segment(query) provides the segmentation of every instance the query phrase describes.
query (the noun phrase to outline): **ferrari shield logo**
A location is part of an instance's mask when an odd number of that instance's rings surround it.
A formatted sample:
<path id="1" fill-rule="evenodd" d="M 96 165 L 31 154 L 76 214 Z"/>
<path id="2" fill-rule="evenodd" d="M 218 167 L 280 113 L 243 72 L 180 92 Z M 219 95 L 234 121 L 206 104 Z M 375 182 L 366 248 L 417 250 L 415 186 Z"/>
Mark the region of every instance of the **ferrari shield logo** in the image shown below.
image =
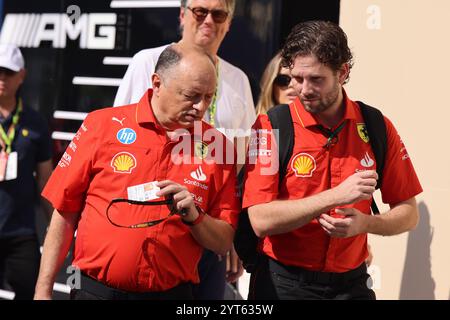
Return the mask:
<path id="1" fill-rule="evenodd" d="M 367 129 L 365 124 L 363 123 L 358 123 L 357 126 L 357 131 L 359 135 L 360 138 L 366 143 L 370 142 L 369 141 L 369 137 Z"/>
<path id="2" fill-rule="evenodd" d="M 194 145 L 194 150 L 195 156 L 201 159 L 205 159 L 208 153 L 208 145 L 205 143 L 201 141 L 196 141 Z"/>

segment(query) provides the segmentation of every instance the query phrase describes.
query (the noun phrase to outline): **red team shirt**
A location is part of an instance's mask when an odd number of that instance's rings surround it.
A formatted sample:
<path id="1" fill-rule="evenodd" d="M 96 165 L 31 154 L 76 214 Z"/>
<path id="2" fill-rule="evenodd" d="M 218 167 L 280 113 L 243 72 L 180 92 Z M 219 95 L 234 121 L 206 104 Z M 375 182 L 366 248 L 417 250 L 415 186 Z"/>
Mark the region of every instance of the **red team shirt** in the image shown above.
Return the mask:
<path id="1" fill-rule="evenodd" d="M 375 158 L 369 142 L 364 134 L 365 127 L 362 115 L 357 104 L 348 99 L 344 91 L 344 99 L 346 107 L 344 118 L 345 125 L 338 135 L 338 142 L 329 149 L 322 148 L 328 139 L 318 127 L 318 123 L 312 115 L 306 111 L 298 98 L 289 106 L 293 121 L 295 138 L 293 152 L 279 191 L 278 173 L 261 174 L 265 169 L 267 172 L 269 158 L 278 163 L 278 154 L 276 150 L 271 151 L 273 143 L 269 136 L 272 128 L 267 115 L 260 115 L 253 126 L 254 134 L 250 141 L 249 157 L 257 155 L 255 162 L 248 159 L 243 206 L 245 208 L 279 199 L 299 199 L 313 195 L 337 186 L 349 176 L 360 170 L 376 170 Z M 266 255 L 286 265 L 292 265 L 315 271 L 336 272 L 345 272 L 356 268 L 363 263 L 368 254 L 366 243 L 368 235 L 362 234 L 348 238 L 336 238 L 328 236 L 316 219 L 304 226 L 288 233 L 265 237 L 260 248 Z M 420 193 L 422 189 L 406 150 L 393 124 L 385 117 L 388 145 L 381 189 L 383 202 L 393 205 L 406 200 Z M 355 208 L 366 214 L 370 214 L 371 199 L 346 206 Z M 333 212 L 327 212 L 333 216 L 338 216 Z"/>
<path id="2" fill-rule="evenodd" d="M 180 217 L 176 215 L 153 227 L 137 229 L 119 228 L 112 225 L 106 218 L 106 208 L 113 198 L 129 198 L 127 188 L 132 187 L 141 196 L 152 189 L 151 181 L 171 180 L 187 187 L 192 194 L 196 203 L 210 216 L 224 220 L 235 228 L 237 222 L 238 206 L 235 189 L 234 147 L 220 134 L 223 144 L 231 155 L 231 161 L 222 165 L 210 161 L 212 145 L 201 140 L 201 136 L 186 140 L 189 152 L 174 152 L 187 158 L 190 164 L 176 164 L 172 158 L 172 150 L 178 150 L 181 145 L 168 139 L 165 131 L 156 121 L 150 103 L 152 92 L 150 89 L 137 104 L 94 111 L 88 115 L 57 166 L 43 192 L 43 196 L 49 200 L 59 212 L 81 212 L 81 217 L 78 225 L 73 264 L 87 275 L 112 287 L 134 292 L 163 291 L 185 282 L 199 283 L 197 265 L 203 249 L 194 239 L 188 227 L 182 223 Z M 167 206 L 145 206 L 122 204 L 110 208 L 111 218 L 125 215 L 136 223 L 164 218 L 170 213 Z M 209 125 L 202 122 L 203 134 L 207 128 L 219 133 Z M 192 138 L 192 133 L 187 131 L 183 138 Z"/>

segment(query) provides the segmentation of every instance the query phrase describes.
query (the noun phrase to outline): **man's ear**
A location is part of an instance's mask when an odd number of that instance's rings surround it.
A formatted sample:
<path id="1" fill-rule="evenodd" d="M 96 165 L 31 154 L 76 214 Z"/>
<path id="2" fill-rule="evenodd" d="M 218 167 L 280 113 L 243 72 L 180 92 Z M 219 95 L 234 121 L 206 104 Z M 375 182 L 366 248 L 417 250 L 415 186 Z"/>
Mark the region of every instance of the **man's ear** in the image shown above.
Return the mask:
<path id="1" fill-rule="evenodd" d="M 153 90 L 153 94 L 158 95 L 159 95 L 161 89 L 162 81 L 161 77 L 157 73 L 153 73 L 151 77 L 152 86 Z"/>
<path id="2" fill-rule="evenodd" d="M 22 69 L 18 71 L 19 75 L 19 76 L 21 80 L 20 84 L 21 82 L 21 85 L 24 81 L 26 76 L 27 71 L 26 73 L 26 69 Z"/>
<path id="3" fill-rule="evenodd" d="M 180 7 L 179 21 L 180 29 L 183 30 L 184 24 L 185 9 L 186 10 L 184 7 Z"/>
<path id="4" fill-rule="evenodd" d="M 343 63 L 341 67 L 338 72 L 339 76 L 339 82 L 342 86 L 343 85 L 348 77 L 350 70 L 349 64 L 347 63 Z"/>

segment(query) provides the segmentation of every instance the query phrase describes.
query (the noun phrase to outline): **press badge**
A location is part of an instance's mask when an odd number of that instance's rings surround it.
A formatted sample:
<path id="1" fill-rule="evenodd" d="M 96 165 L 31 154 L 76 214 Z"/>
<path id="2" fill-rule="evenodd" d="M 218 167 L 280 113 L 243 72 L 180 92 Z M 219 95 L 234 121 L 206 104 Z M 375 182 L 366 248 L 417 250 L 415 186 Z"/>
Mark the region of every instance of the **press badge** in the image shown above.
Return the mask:
<path id="1" fill-rule="evenodd" d="M 2 181 L 13 180 L 17 178 L 17 174 L 18 158 L 17 152 L 12 152 L 8 154 L 6 152 L 2 151 L 0 153 L 0 181 Z"/>
<path id="2" fill-rule="evenodd" d="M 128 196 L 128 200 L 143 201 L 147 201 L 156 199 L 161 198 L 155 194 L 161 189 L 156 185 L 157 181 L 152 181 L 154 182 L 150 182 L 134 186 L 128 187 L 127 190 Z"/>

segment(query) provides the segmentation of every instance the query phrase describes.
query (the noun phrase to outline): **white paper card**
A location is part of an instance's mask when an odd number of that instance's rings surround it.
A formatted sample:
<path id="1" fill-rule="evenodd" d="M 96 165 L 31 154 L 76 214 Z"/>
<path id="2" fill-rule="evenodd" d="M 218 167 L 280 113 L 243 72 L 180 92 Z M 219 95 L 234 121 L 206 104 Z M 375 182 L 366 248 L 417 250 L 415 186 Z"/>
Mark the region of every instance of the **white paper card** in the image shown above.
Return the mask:
<path id="1" fill-rule="evenodd" d="M 18 157 L 18 155 L 16 151 L 14 152 L 12 152 L 9 154 L 6 168 L 5 176 L 5 180 L 13 180 L 17 178 Z"/>
<path id="2" fill-rule="evenodd" d="M 157 181 L 153 181 L 151 182 L 150 182 L 134 186 L 131 186 L 127 188 L 128 198 L 129 200 L 142 201 L 147 201 L 159 198 L 156 194 L 160 189 L 157 185 L 156 186 Z"/>

